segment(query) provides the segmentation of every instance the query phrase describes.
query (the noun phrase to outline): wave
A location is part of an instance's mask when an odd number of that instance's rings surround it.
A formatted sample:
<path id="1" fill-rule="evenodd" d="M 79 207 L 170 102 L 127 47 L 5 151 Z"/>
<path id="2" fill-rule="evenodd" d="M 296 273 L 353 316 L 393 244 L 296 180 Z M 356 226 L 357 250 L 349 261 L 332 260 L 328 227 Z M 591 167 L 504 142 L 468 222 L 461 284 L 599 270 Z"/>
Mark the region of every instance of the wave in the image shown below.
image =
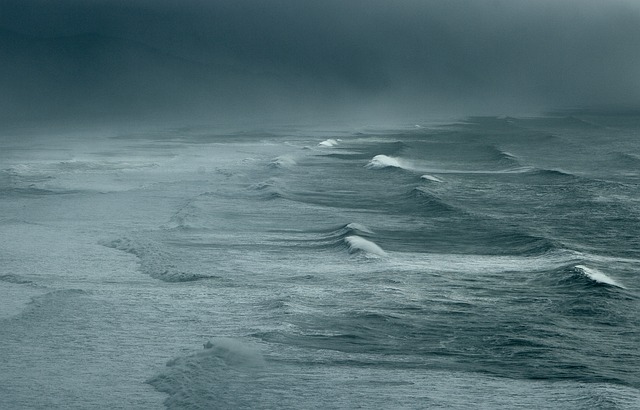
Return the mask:
<path id="1" fill-rule="evenodd" d="M 0 275 L 0 281 L 8 283 L 17 284 L 33 285 L 35 283 L 32 281 L 24 278 L 19 275 L 13 274 L 3 274 L 5 275 Z"/>
<path id="2" fill-rule="evenodd" d="M 344 240 L 348 247 L 349 253 L 358 253 L 363 252 L 370 255 L 385 256 L 387 255 L 386 252 L 375 243 L 359 236 L 354 235 L 345 237 Z"/>
<path id="3" fill-rule="evenodd" d="M 537 256 L 564 249 L 562 245 L 556 241 L 548 238 L 519 232 L 509 232 L 505 233 L 497 233 L 493 235 L 488 239 L 489 243 L 493 244 L 499 247 L 501 246 L 513 254 L 523 256 Z"/>
<path id="4" fill-rule="evenodd" d="M 369 255 L 385 256 L 386 252 L 370 239 L 365 239 L 374 237 L 375 233 L 369 228 L 362 224 L 354 222 L 337 227 L 303 234 L 307 238 L 298 238 L 287 241 L 297 246 L 301 246 L 321 250 L 346 250 L 352 254 L 361 253 Z"/>
<path id="5" fill-rule="evenodd" d="M 273 200 L 277 199 L 284 198 L 284 193 L 277 182 L 277 181 L 272 179 L 254 184 L 249 187 L 250 190 L 257 192 L 262 199 L 269 200 Z"/>
<path id="6" fill-rule="evenodd" d="M 0 187 L 0 194 L 9 196 L 28 197 L 50 196 L 53 195 L 71 195 L 78 194 L 83 192 L 80 190 L 58 189 L 48 189 L 40 188 L 33 186 L 27 187 Z"/>
<path id="7" fill-rule="evenodd" d="M 261 395 L 265 392 L 265 384 L 269 384 L 269 379 L 262 376 L 262 370 L 266 367 L 266 363 L 258 348 L 253 345 L 229 338 L 215 338 L 204 344 L 204 350 L 188 356 L 176 358 L 167 362 L 165 370 L 160 374 L 145 381 L 159 391 L 169 395 L 164 404 L 168 408 L 190 408 L 194 409 L 215 408 L 253 408 L 260 404 L 262 399 Z"/>
<path id="8" fill-rule="evenodd" d="M 196 215 L 202 214 L 204 212 L 194 203 L 196 202 L 192 199 L 176 211 L 170 218 L 168 224 L 163 226 L 164 229 L 175 229 L 194 230 L 202 227 L 195 221 L 197 219 Z"/>
<path id="9" fill-rule="evenodd" d="M 426 188 L 420 187 L 416 187 L 409 192 L 406 197 L 415 201 L 421 206 L 420 211 L 426 211 L 436 215 L 444 213 L 450 213 L 454 212 L 458 213 L 463 211 L 447 203 L 443 200 L 427 190 Z"/>
<path id="10" fill-rule="evenodd" d="M 604 273 L 594 268 L 588 267 L 584 265 L 575 265 L 573 268 L 576 272 L 584 276 L 590 280 L 594 282 L 599 284 L 612 286 L 624 289 L 626 289 L 626 287 Z"/>
<path id="11" fill-rule="evenodd" d="M 525 174 L 538 177 L 547 178 L 551 180 L 561 180 L 559 179 L 567 180 L 571 180 L 578 179 L 579 177 L 567 171 L 556 169 L 549 169 L 533 168 L 526 171 Z"/>
<path id="12" fill-rule="evenodd" d="M 615 161 L 615 165 L 618 166 L 634 167 L 635 168 L 640 167 L 640 155 L 631 153 L 624 153 L 618 152 L 613 155 L 613 160 Z"/>
<path id="13" fill-rule="evenodd" d="M 319 143 L 318 145 L 322 147 L 333 147 L 339 144 L 339 140 L 337 139 L 328 139 Z"/>
<path id="14" fill-rule="evenodd" d="M 350 233 L 354 233 L 360 235 L 372 235 L 375 233 L 374 232 L 364 225 L 357 223 L 350 223 L 346 225 L 345 225 L 343 229 Z"/>
<path id="15" fill-rule="evenodd" d="M 100 161 L 89 161 L 74 160 L 70 161 L 63 161 L 53 165 L 58 169 L 65 172 L 81 173 L 90 172 L 115 171 L 132 169 L 155 168 L 161 166 L 157 163 L 136 163 L 120 161 L 116 162 Z"/>
<path id="16" fill-rule="evenodd" d="M 427 174 L 421 176 L 421 179 L 433 182 L 441 183 L 445 182 L 443 180 L 435 176 Z"/>
<path id="17" fill-rule="evenodd" d="M 277 169 L 285 169 L 290 168 L 298 164 L 297 163 L 293 158 L 285 155 L 284 156 L 280 156 L 275 158 L 269 163 L 269 167 Z"/>
<path id="18" fill-rule="evenodd" d="M 383 155 L 377 155 L 373 157 L 365 167 L 369 169 L 399 168 L 407 170 L 411 168 L 406 162 L 406 161 L 400 158 Z"/>
<path id="19" fill-rule="evenodd" d="M 497 160 L 499 163 L 511 166 L 520 166 L 521 164 L 519 158 L 513 154 L 510 153 L 506 151 L 499 150 L 497 157 Z"/>
<path id="20" fill-rule="evenodd" d="M 549 280 L 551 285 L 555 286 L 559 285 L 570 289 L 574 289 L 582 287 L 605 287 L 619 289 L 627 289 L 627 287 L 601 270 L 592 266 L 592 261 L 586 260 L 573 259 L 566 264 L 545 272 L 544 273 L 549 275 L 547 279 Z M 581 254 L 573 252 L 567 255 L 569 260 Z"/>
<path id="21" fill-rule="evenodd" d="M 161 249 L 159 244 L 149 241 L 134 240 L 127 238 L 116 239 L 116 240 L 99 242 L 103 246 L 119 250 L 136 256 L 140 262 L 140 271 L 154 278 L 167 282 L 185 282 L 203 279 L 212 278 L 212 276 L 188 272 L 184 271 L 175 265 L 176 258 Z"/>

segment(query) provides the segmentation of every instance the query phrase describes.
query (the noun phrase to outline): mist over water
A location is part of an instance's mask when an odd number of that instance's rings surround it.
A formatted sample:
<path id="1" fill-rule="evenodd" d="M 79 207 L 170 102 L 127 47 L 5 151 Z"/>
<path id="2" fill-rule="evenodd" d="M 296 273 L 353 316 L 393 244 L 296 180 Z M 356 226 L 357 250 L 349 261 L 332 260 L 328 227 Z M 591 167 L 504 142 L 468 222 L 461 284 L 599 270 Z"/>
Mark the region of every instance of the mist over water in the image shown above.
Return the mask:
<path id="1" fill-rule="evenodd" d="M 0 3 L 0 105 L 3 124 L 59 121 L 65 124 L 160 123 L 217 123 L 276 120 L 281 123 L 342 121 L 352 125 L 361 122 L 407 122 L 444 115 L 501 114 L 521 115 L 562 108 L 640 105 L 640 51 L 636 41 L 640 36 L 640 7 L 636 1 L 613 0 L 605 2 L 588 0 L 548 1 L 459 0 L 345 1 L 332 0 L 320 2 L 285 0 L 262 2 L 252 0 L 207 2 L 198 0 L 174 1 L 93 2 L 28 0 L 10 0 Z"/>

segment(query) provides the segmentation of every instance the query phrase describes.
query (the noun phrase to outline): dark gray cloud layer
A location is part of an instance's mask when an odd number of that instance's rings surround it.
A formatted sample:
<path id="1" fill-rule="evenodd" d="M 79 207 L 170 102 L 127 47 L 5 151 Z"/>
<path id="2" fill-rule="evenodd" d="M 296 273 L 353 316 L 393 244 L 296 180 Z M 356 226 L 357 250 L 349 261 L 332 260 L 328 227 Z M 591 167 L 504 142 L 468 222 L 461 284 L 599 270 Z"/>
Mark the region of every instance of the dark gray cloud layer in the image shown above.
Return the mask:
<path id="1" fill-rule="evenodd" d="M 486 0 L 326 0 L 104 1 L 61 0 L 5 0 L 0 4 L 1 118 L 134 118 L 173 117 L 318 116 L 378 114 L 418 116 L 434 113 L 509 112 L 572 106 L 640 103 L 640 3 L 632 0 L 568 0 L 564 1 Z"/>

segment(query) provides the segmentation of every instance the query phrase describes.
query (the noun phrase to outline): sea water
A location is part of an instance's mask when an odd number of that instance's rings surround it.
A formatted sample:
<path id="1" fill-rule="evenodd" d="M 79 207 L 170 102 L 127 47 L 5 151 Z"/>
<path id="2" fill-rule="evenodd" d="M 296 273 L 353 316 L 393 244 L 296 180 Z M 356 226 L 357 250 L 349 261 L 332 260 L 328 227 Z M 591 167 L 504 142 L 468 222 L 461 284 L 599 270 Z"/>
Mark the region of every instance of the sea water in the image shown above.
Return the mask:
<path id="1" fill-rule="evenodd" d="M 197 127 L 126 133 L 91 133 L 4 132 L 0 145 L 0 409 L 168 408 L 173 409 L 251 408 L 498 408 L 631 409 L 640 407 L 640 276 L 640 114 L 572 112 L 530 118 L 484 117 L 443 124 L 382 128 L 277 127 L 261 130 Z"/>

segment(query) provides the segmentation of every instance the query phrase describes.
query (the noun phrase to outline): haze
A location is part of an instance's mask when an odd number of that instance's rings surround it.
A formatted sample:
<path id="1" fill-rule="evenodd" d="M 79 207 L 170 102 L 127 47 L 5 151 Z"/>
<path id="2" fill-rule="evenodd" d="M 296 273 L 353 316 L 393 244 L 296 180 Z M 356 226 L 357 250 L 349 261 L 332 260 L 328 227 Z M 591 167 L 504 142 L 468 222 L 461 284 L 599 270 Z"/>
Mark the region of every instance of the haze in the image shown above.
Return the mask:
<path id="1" fill-rule="evenodd" d="M 154 1 L 4 0 L 0 5 L 0 119 L 4 124 L 55 121 L 238 121 L 250 118 L 312 119 L 386 116 L 407 118 L 438 114 L 507 114 L 572 107 L 638 105 L 640 95 L 640 1 L 585 1 L 462 0 L 340 1 L 278 0 Z"/>

